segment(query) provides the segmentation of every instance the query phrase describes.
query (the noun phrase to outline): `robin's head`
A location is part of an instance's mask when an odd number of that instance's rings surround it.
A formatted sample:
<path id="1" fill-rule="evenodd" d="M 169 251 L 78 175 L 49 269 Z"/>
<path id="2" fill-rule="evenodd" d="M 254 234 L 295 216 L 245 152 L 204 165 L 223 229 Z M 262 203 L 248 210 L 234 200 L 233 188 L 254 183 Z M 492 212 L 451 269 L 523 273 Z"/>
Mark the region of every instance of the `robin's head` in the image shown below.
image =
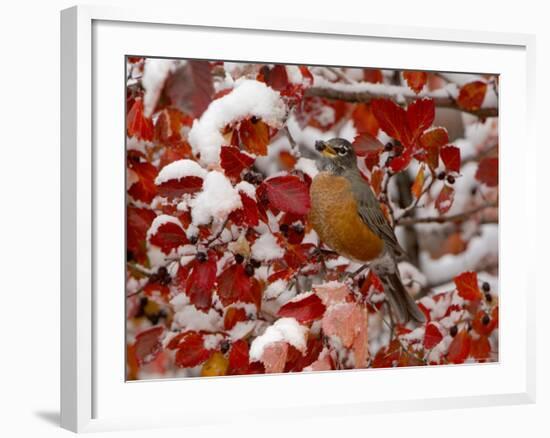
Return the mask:
<path id="1" fill-rule="evenodd" d="M 342 138 L 334 138 L 327 141 L 320 140 L 315 142 L 315 147 L 321 156 L 319 163 L 321 170 L 327 170 L 336 173 L 341 173 L 347 170 L 354 170 L 357 166 L 357 162 L 356 155 L 350 142 Z"/>

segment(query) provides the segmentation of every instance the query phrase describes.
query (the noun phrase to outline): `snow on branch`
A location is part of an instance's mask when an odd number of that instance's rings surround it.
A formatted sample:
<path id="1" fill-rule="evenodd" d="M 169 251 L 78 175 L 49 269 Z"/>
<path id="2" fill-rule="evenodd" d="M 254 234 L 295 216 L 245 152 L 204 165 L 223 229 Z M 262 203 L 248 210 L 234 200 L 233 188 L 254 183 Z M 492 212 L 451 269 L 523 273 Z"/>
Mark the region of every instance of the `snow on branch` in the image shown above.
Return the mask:
<path id="1" fill-rule="evenodd" d="M 465 109 L 460 107 L 457 102 L 458 88 L 453 84 L 449 84 L 444 88 L 430 92 L 423 92 L 416 94 L 407 87 L 383 84 L 363 83 L 348 84 L 342 83 L 332 83 L 322 78 L 316 77 L 314 85 L 306 90 L 306 96 L 319 97 L 334 100 L 340 100 L 355 103 L 367 103 L 374 99 L 383 98 L 387 98 L 392 99 L 399 103 L 407 104 L 419 98 L 429 98 L 433 99 L 436 107 L 443 108 L 449 108 L 469 113 L 482 118 L 498 116 L 498 107 L 484 107 L 474 110 Z"/>

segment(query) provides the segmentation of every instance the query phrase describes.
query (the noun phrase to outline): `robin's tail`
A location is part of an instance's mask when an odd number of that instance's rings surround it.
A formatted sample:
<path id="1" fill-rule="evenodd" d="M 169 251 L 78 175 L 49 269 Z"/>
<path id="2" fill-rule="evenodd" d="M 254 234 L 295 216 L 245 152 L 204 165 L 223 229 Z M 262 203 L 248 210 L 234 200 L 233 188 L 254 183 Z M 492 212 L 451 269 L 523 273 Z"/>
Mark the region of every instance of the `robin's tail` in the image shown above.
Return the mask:
<path id="1" fill-rule="evenodd" d="M 397 314 L 398 318 L 401 323 L 405 323 L 412 320 L 423 323 L 426 319 L 424 314 L 406 290 L 403 285 L 398 272 L 394 273 L 387 273 L 386 275 L 380 276 L 380 278 L 384 286 L 386 296 L 391 306 Z"/>

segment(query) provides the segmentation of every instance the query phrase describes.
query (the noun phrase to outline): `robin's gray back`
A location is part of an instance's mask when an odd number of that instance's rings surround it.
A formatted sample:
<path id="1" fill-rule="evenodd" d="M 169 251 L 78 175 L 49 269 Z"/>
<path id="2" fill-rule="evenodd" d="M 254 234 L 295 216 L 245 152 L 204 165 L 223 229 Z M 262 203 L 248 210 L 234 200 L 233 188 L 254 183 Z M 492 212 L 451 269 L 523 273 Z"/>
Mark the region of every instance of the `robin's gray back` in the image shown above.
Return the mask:
<path id="1" fill-rule="evenodd" d="M 370 186 L 360 174 L 357 169 L 350 169 L 342 174 L 351 181 L 351 186 L 358 205 L 358 213 L 362 219 L 372 231 L 382 239 L 393 257 L 401 258 L 407 255 L 399 244 L 396 237 L 393 229 L 386 219 L 382 210 L 380 204 Z"/>

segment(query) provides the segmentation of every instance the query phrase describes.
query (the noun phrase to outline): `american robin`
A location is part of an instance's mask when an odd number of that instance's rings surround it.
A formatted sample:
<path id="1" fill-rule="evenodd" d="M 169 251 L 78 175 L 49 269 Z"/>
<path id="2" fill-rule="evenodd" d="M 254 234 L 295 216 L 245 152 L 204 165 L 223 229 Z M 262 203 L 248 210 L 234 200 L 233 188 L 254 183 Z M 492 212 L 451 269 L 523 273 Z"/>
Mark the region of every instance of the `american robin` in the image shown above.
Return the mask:
<path id="1" fill-rule="evenodd" d="M 397 261 L 407 256 L 399 244 L 392 228 L 385 218 L 379 203 L 370 186 L 361 175 L 357 166 L 357 159 L 351 143 L 344 139 L 335 138 L 327 141 L 317 141 L 315 147 L 320 153 L 318 164 L 320 171 L 313 180 L 310 191 L 311 197 L 311 209 L 309 215 L 310 222 L 323 242 L 344 257 L 361 263 L 370 262 L 369 267 L 376 273 L 383 283 L 386 296 L 401 322 L 412 320 L 419 322 L 425 322 L 425 316 L 403 286 L 397 265 Z"/>

